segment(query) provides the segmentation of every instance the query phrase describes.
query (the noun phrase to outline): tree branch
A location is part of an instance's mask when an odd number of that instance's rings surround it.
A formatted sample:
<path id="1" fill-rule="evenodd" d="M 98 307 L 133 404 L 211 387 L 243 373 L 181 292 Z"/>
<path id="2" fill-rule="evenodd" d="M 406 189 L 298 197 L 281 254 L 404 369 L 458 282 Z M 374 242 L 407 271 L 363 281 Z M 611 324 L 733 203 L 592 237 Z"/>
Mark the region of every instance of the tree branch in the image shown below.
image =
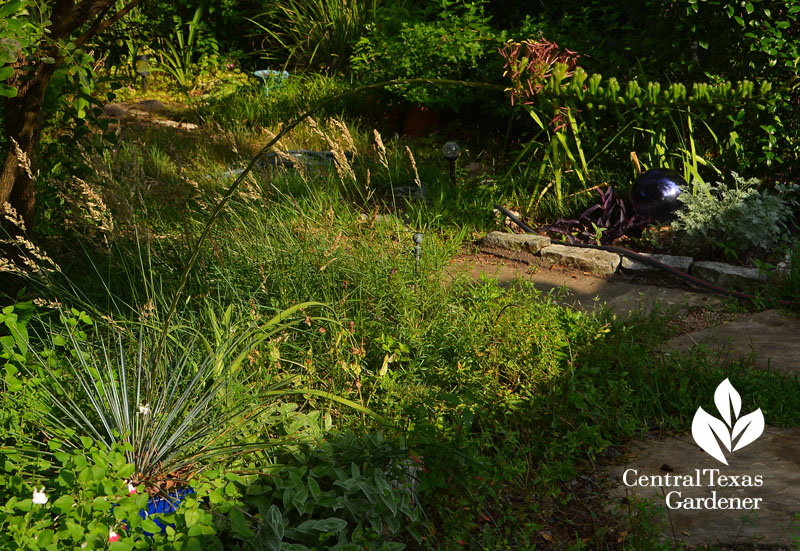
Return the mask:
<path id="1" fill-rule="evenodd" d="M 76 5 L 73 0 L 58 0 L 53 7 L 51 18 L 52 24 L 50 31 L 47 35 L 54 40 L 58 40 L 66 38 L 73 32 L 88 21 L 91 17 L 91 11 L 99 5 L 106 6 L 104 1 L 101 5 L 97 0 L 85 1 Z"/>
<path id="2" fill-rule="evenodd" d="M 113 2 L 103 10 L 97 19 L 88 30 L 84 34 L 74 41 L 75 45 L 79 47 L 86 43 L 91 38 L 115 23 L 130 12 L 134 8 L 140 4 L 143 0 L 132 0 L 128 4 L 118 11 L 108 19 L 103 19 L 113 5 Z"/>

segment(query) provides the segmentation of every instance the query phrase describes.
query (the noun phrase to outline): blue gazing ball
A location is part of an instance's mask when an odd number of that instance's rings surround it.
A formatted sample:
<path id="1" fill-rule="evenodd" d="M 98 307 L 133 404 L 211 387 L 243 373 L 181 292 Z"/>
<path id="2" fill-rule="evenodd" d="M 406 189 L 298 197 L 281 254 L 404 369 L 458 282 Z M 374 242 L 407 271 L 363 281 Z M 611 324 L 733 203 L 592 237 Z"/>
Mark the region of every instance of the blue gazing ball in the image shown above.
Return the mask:
<path id="1" fill-rule="evenodd" d="M 674 219 L 675 213 L 683 204 L 677 199 L 687 184 L 683 177 L 675 171 L 664 168 L 654 168 L 645 172 L 638 177 L 631 193 L 631 201 L 634 212 L 643 218 L 653 221 L 668 221 Z"/>

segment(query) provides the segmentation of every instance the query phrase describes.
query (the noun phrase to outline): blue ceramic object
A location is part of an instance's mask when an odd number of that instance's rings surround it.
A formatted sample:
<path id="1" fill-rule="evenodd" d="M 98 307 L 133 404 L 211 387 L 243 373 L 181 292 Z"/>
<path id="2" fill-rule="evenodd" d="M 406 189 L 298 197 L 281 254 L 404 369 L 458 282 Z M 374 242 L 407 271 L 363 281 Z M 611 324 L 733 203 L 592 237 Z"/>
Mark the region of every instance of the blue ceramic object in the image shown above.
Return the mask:
<path id="1" fill-rule="evenodd" d="M 283 71 L 268 69 L 264 70 L 257 70 L 252 74 L 263 81 L 266 96 L 269 97 L 271 88 L 273 89 L 281 87 L 286 79 L 290 76 L 288 71 L 283 70 Z"/>
<path id="2" fill-rule="evenodd" d="M 151 497 L 148 501 L 147 508 L 140 511 L 140 515 L 143 519 L 155 514 L 170 514 L 175 512 L 178 508 L 183 498 L 188 495 L 196 493 L 191 487 L 169 492 L 167 496 L 161 496 Z M 161 528 L 161 534 L 166 533 L 167 524 L 161 521 L 158 517 L 153 517 L 153 522 Z M 145 536 L 151 537 L 154 535 L 145 531 Z M 168 525 L 174 528 L 173 524 Z"/>
<path id="3" fill-rule="evenodd" d="M 653 221 L 669 221 L 675 217 L 675 213 L 682 205 L 678 197 L 687 184 L 683 177 L 676 172 L 665 168 L 653 168 L 638 176 L 631 193 L 631 202 L 635 213 L 643 218 Z"/>

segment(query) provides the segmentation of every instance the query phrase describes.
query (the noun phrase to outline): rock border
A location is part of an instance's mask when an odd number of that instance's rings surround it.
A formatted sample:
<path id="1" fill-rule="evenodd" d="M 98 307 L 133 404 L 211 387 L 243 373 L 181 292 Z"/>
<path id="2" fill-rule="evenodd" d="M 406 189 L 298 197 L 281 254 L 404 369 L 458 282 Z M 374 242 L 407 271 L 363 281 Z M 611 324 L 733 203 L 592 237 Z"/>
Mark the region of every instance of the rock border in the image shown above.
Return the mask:
<path id="1" fill-rule="evenodd" d="M 620 271 L 625 273 L 650 277 L 666 275 L 664 271 L 613 252 L 552 243 L 548 237 L 532 234 L 521 234 L 491 231 L 481 241 L 481 246 L 513 252 L 523 250 L 550 262 L 575 268 L 597 275 L 610 275 Z M 768 276 L 756 269 L 709 261 L 696 261 L 691 257 L 641 253 L 708 282 L 725 287 L 749 287 L 755 283 L 767 281 Z"/>

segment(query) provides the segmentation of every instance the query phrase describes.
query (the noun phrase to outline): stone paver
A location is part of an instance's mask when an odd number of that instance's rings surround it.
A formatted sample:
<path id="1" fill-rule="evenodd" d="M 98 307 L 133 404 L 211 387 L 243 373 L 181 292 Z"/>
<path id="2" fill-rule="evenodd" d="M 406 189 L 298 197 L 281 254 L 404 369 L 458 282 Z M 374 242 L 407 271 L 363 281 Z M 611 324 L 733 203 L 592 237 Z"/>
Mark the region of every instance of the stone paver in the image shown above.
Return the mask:
<path id="1" fill-rule="evenodd" d="M 667 342 L 664 348 L 665 353 L 685 352 L 699 345 L 705 346 L 725 363 L 751 357 L 756 367 L 784 372 L 800 373 L 800 319 L 782 314 L 776 310 L 767 310 L 750 315 L 738 320 L 674 338 Z"/>
<path id="2" fill-rule="evenodd" d="M 728 456 L 728 466 L 724 465 L 700 449 L 689 434 L 656 442 L 639 442 L 630 446 L 625 460 L 607 470 L 616 485 L 610 494 L 617 504 L 623 497 L 651 500 L 662 507 L 665 538 L 693 546 L 710 545 L 725 547 L 744 544 L 763 546 L 790 545 L 794 538 L 800 538 L 800 520 L 795 519 L 796 513 L 800 512 L 800 428 L 783 429 L 767 426 L 764 433 L 756 441 Z M 710 509 L 702 508 L 698 510 L 670 509 L 667 516 L 665 497 L 673 491 L 680 492 L 680 497 L 672 493 L 669 500 L 673 505 L 688 498 L 709 498 L 715 490 L 718 498 L 760 498 L 757 509 Z M 623 474 L 633 468 L 639 476 L 664 475 L 696 475 L 699 468 L 702 486 L 627 486 L 623 481 Z M 721 486 L 718 475 L 739 476 L 740 486 Z M 761 476 L 762 486 L 741 487 L 746 475 L 754 481 L 756 476 Z M 718 469 L 715 486 L 708 485 L 710 474 L 706 469 Z M 633 481 L 631 470 L 626 481 Z"/>

